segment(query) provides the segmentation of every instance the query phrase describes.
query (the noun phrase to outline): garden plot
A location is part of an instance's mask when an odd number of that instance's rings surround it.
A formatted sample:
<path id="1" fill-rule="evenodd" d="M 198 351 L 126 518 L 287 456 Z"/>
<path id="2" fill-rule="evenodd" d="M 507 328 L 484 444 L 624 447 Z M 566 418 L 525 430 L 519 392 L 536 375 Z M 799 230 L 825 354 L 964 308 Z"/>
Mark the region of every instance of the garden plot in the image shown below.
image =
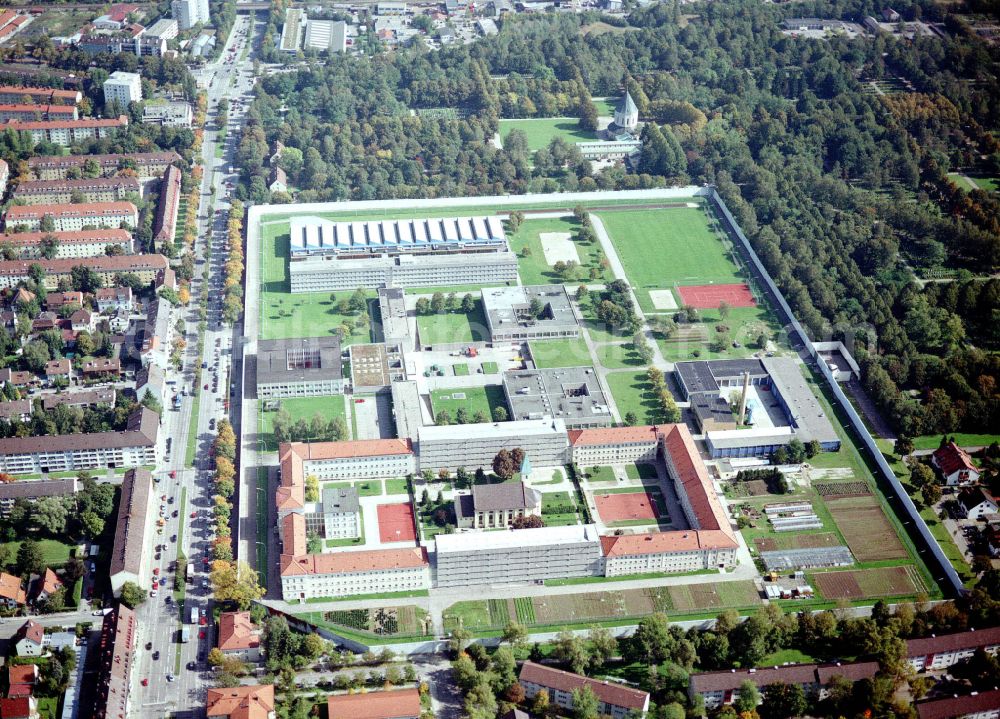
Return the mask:
<path id="1" fill-rule="evenodd" d="M 544 232 L 539 235 L 546 264 L 554 266 L 558 262 L 574 262 L 579 264 L 579 257 L 576 247 L 571 238 L 571 233 L 565 232 Z"/>
<path id="2" fill-rule="evenodd" d="M 886 517 L 882 507 L 873 495 L 826 500 L 829 510 L 852 552 L 859 562 L 864 562 L 906 558 L 908 555 L 894 528 Z"/>
<path id="3" fill-rule="evenodd" d="M 910 596 L 926 591 L 916 569 L 910 566 L 861 570 L 824 572 L 813 575 L 812 581 L 825 599 L 854 599 L 899 596 Z"/>

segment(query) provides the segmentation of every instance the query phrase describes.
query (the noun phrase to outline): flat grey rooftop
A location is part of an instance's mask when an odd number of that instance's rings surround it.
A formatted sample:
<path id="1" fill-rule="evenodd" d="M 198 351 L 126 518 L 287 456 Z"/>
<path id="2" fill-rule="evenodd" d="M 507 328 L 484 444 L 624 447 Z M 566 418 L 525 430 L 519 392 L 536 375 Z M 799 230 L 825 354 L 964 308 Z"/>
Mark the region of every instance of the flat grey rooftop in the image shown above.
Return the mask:
<path id="1" fill-rule="evenodd" d="M 350 513 L 359 511 L 359 494 L 355 487 L 328 487 L 323 489 L 322 495 L 323 513 Z"/>
<path id="2" fill-rule="evenodd" d="M 257 365 L 257 384 L 268 384 L 280 382 L 317 381 L 342 378 L 341 350 L 339 337 L 333 335 L 326 337 L 319 337 L 273 340 L 262 340 L 258 342 Z"/>
<path id="3" fill-rule="evenodd" d="M 528 370 L 513 370 L 505 372 L 503 381 L 507 398 L 511 408 L 514 420 L 538 419 L 549 416 L 562 419 L 572 426 L 574 420 L 592 420 L 612 416 L 593 367 L 572 367 Z"/>
<path id="4" fill-rule="evenodd" d="M 807 383 L 797 362 L 789 358 L 767 358 L 762 361 L 765 369 L 769 374 L 774 391 L 782 397 L 792 424 L 802 441 L 816 440 L 822 443 L 839 441 L 839 437 L 818 399 Z"/>
<path id="5" fill-rule="evenodd" d="M 572 309 L 571 301 L 564 287 L 560 285 L 545 285 L 541 286 L 522 286 L 487 288 L 482 290 L 483 309 L 492 333 L 516 328 L 543 327 L 560 330 L 575 329 L 578 325 Z M 537 299 L 542 311 L 536 315 L 529 312 L 532 302 Z"/>

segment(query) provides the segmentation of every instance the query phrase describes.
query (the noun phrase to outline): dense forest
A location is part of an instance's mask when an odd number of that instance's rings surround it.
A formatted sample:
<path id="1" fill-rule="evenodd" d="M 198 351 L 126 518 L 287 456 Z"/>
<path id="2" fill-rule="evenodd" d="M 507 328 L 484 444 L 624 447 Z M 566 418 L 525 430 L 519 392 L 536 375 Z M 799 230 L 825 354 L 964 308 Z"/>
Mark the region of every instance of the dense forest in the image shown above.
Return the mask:
<path id="1" fill-rule="evenodd" d="M 680 6 L 668 1 L 634 11 L 611 32 L 586 33 L 597 15 L 537 15 L 506 18 L 498 36 L 432 53 L 420 44 L 397 52 L 338 58 L 262 80 L 238 153 L 245 175 L 239 194 L 250 202 L 291 201 L 283 192 L 271 197 L 266 188 L 267 158 L 276 139 L 287 145 L 281 160 L 300 201 L 618 189 L 689 183 L 716 185 L 813 338 L 844 337 L 855 342 L 865 373 L 865 385 L 899 431 L 911 436 L 957 430 L 1000 432 L 1000 394 L 997 389 L 1000 304 L 1000 280 L 988 276 L 1000 269 L 1000 202 L 992 192 L 960 190 L 946 175 L 954 169 L 994 175 L 1000 168 L 1000 148 L 991 131 L 1000 126 L 1000 84 L 991 73 L 999 54 L 934 3 L 896 5 L 906 18 L 940 23 L 947 37 L 792 38 L 781 33 L 781 19 L 790 15 L 860 20 L 882 8 L 868 1 L 796 3 L 793 9 L 741 0 Z M 647 123 L 639 173 L 616 167 L 597 172 L 560 139 L 533 156 L 517 131 L 498 149 L 492 141 L 501 117 L 572 115 L 587 123 L 593 96 L 618 96 L 628 87 Z M 871 81 L 901 84 L 908 90 L 880 95 Z"/>

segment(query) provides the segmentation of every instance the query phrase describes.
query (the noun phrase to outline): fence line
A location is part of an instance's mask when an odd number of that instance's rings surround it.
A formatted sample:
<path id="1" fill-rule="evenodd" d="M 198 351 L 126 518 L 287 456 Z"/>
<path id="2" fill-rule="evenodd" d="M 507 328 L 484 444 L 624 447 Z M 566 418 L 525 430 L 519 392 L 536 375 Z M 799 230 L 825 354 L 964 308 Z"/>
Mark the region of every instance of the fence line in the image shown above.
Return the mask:
<path id="1" fill-rule="evenodd" d="M 851 427 L 861 441 L 863 448 L 875 463 L 882 477 L 892 489 L 896 499 L 901 503 L 909 520 L 913 522 L 921 539 L 943 575 L 934 577 L 937 581 L 946 583 L 953 595 L 960 595 L 965 591 L 962 581 L 956 571 L 931 533 L 916 507 L 891 468 L 859 415 L 836 380 L 827 364 L 819 357 L 816 349 L 745 235 L 714 187 L 709 187 L 709 196 L 724 217 L 732 232 L 736 236 L 765 286 L 785 316 L 786 324 L 790 325 L 817 365 L 835 398 L 847 416 Z"/>

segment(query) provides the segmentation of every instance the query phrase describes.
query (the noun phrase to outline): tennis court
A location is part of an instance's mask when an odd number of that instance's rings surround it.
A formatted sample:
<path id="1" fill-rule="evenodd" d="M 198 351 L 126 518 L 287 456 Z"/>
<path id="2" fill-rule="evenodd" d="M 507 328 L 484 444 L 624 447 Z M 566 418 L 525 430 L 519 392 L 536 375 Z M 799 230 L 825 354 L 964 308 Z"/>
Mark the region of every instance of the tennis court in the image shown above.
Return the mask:
<path id="1" fill-rule="evenodd" d="M 381 504 L 377 506 L 377 513 L 380 539 L 381 543 L 408 541 L 415 541 L 416 537 L 415 532 L 414 517 L 412 507 L 408 502 L 398 504 Z"/>
<path id="2" fill-rule="evenodd" d="M 733 307 L 755 307 L 756 303 L 747 284 L 743 283 L 736 284 L 721 284 L 682 286 L 677 288 L 683 304 L 689 306 L 701 309 L 717 309 L 722 301 Z"/>

